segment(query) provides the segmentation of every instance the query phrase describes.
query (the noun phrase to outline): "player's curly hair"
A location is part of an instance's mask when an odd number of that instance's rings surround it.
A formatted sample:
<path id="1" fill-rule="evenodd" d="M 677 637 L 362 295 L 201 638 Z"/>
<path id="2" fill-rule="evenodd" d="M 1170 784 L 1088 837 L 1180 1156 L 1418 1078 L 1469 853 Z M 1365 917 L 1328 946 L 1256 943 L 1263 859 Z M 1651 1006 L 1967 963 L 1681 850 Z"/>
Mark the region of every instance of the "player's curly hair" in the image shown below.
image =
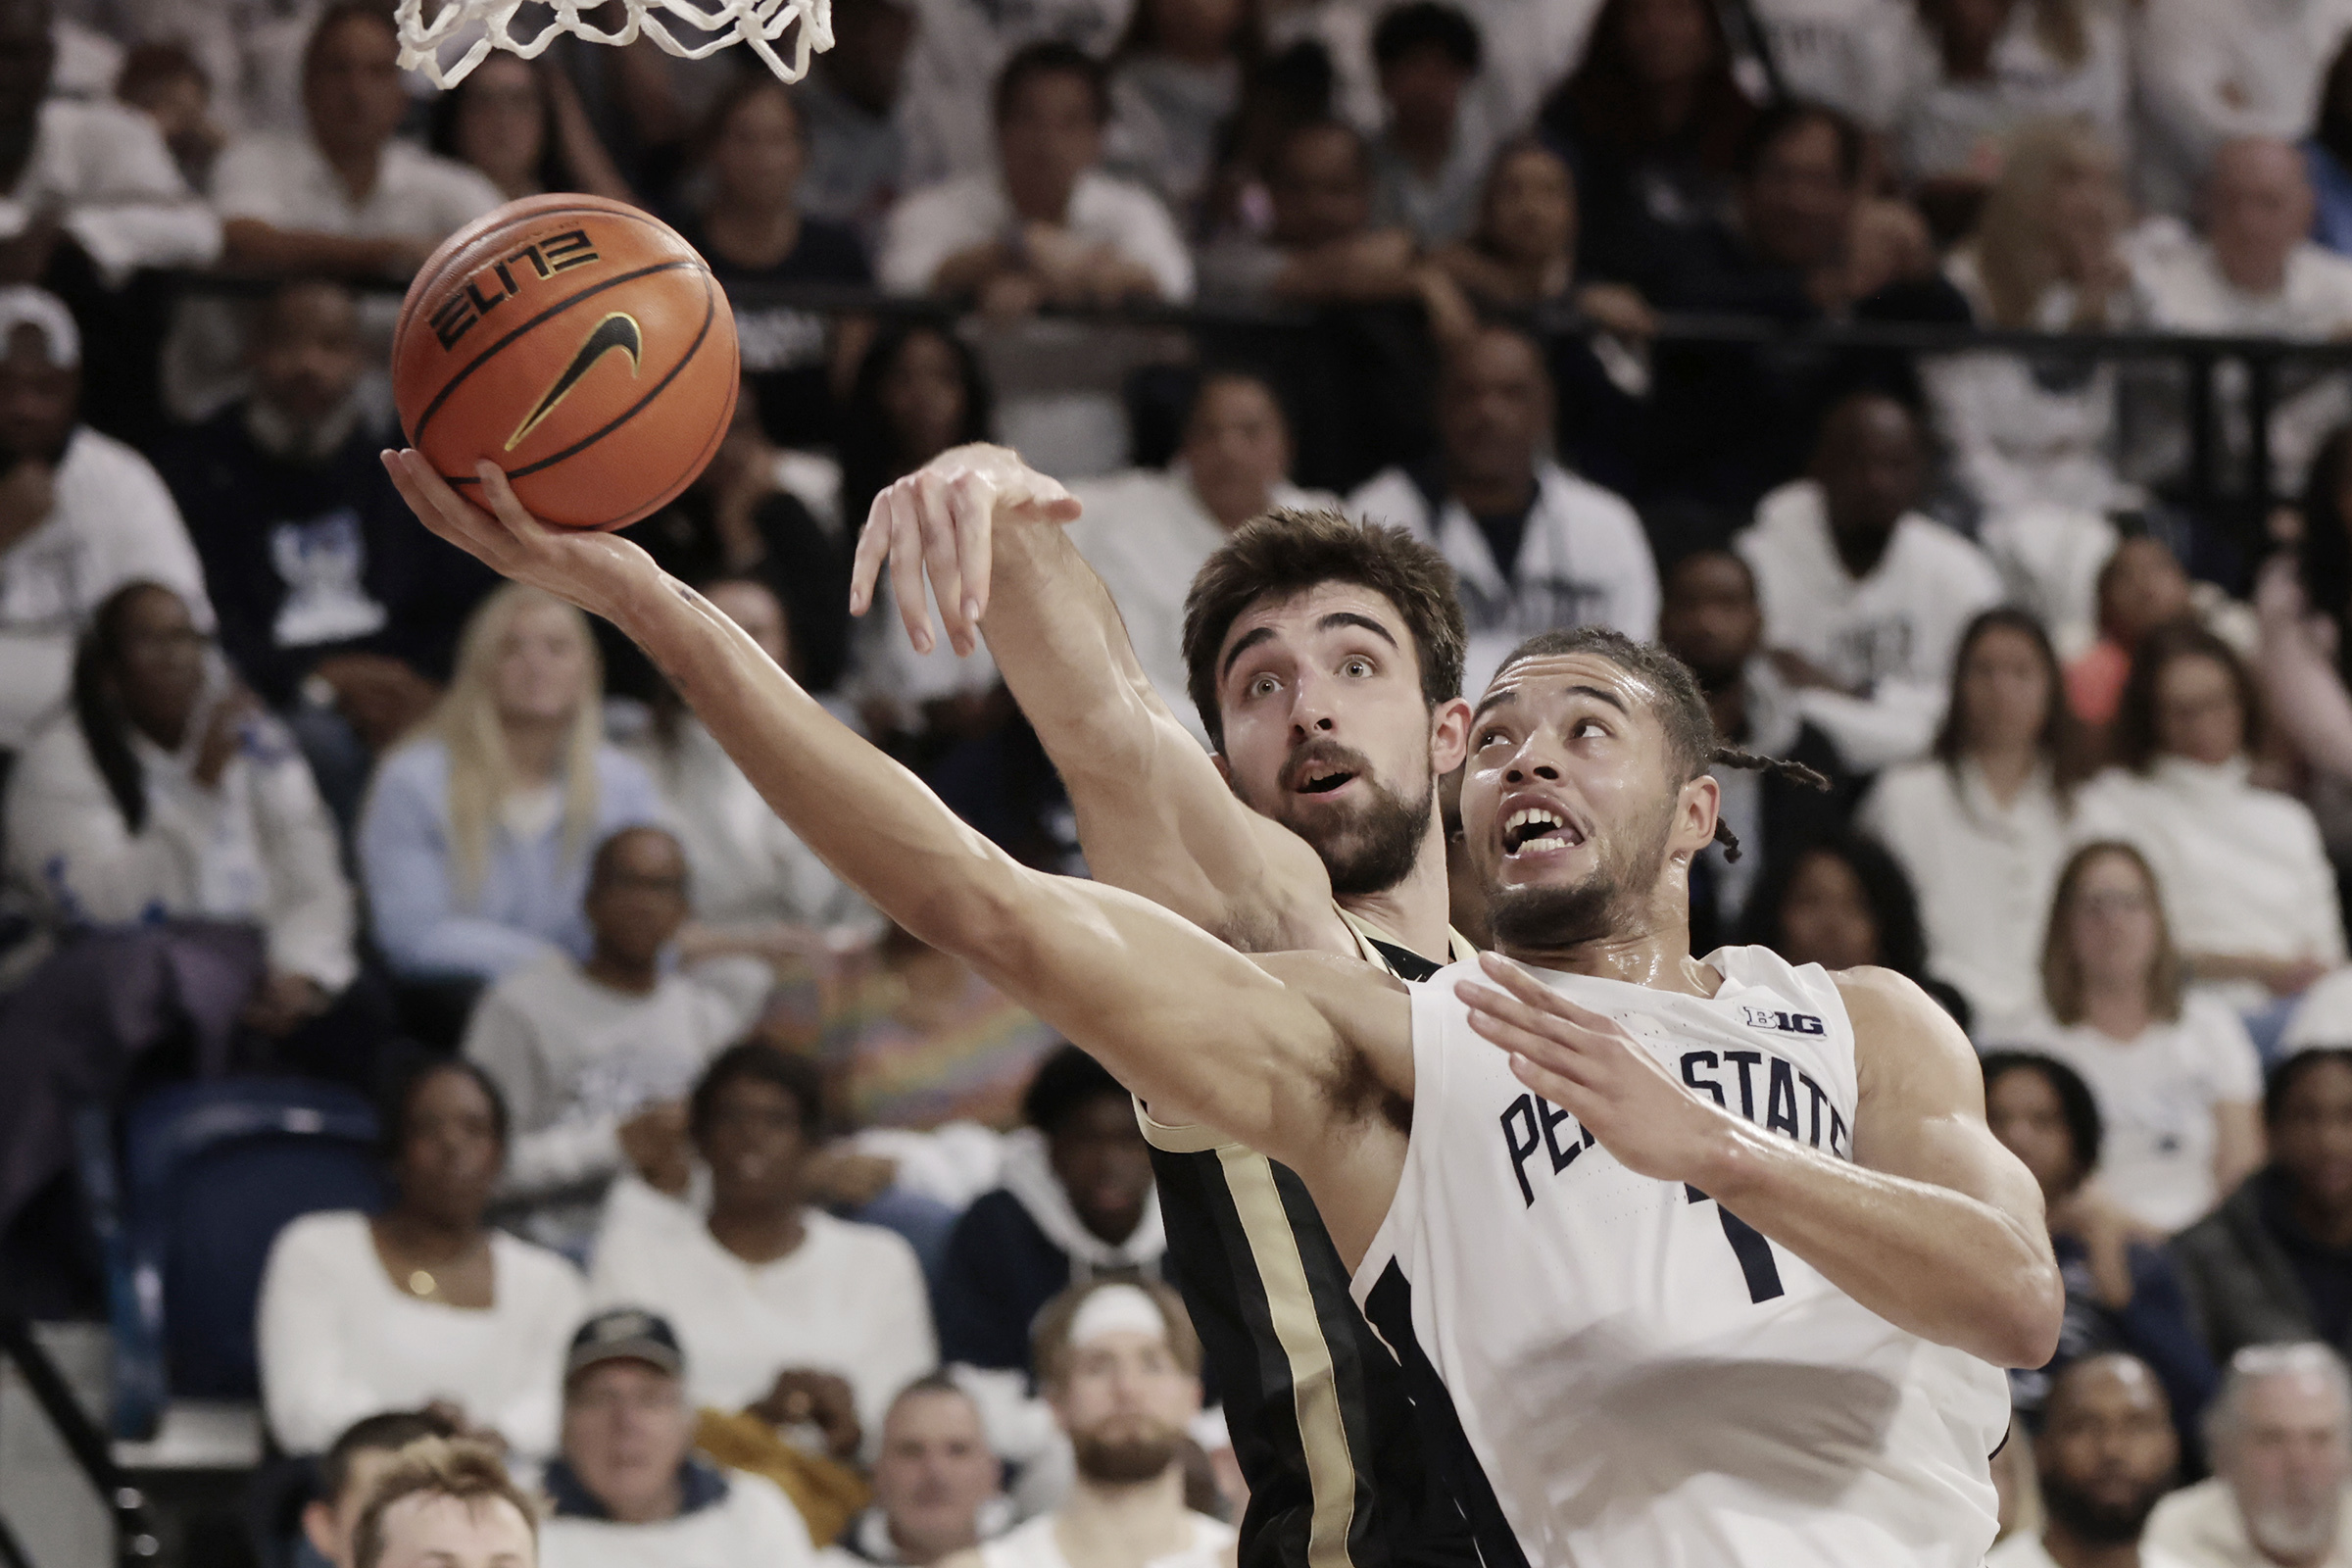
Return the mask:
<path id="1" fill-rule="evenodd" d="M 1583 654 L 1605 659 L 1638 679 L 1653 695 L 1652 708 L 1664 728 L 1669 756 L 1685 783 L 1719 766 L 1768 772 L 1824 792 L 1832 787 L 1828 778 L 1802 763 L 1757 754 L 1726 742 L 1718 732 L 1711 711 L 1694 675 L 1681 660 L 1655 644 L 1642 644 L 1607 626 L 1584 626 L 1539 633 L 1518 644 L 1497 668 L 1496 679 L 1526 660 Z M 1735 861 L 1742 853 L 1737 836 L 1719 816 L 1713 838 Z"/>

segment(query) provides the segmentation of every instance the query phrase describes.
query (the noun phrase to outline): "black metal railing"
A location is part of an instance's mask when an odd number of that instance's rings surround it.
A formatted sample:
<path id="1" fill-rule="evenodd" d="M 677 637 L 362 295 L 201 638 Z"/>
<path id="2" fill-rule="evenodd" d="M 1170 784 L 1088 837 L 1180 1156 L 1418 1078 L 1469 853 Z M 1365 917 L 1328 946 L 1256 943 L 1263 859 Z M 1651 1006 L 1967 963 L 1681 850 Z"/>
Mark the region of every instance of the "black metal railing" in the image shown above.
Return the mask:
<path id="1" fill-rule="evenodd" d="M 114 1459 L 105 1434 L 79 1403 L 54 1360 L 40 1345 L 27 1320 L 12 1309 L 0 1308 L 0 1358 L 14 1362 L 33 1399 L 110 1515 L 119 1568 L 142 1568 L 159 1560 L 162 1541 L 145 1495 Z M 0 1564 L 8 1568 L 34 1568 L 20 1542 L 0 1520 Z"/>

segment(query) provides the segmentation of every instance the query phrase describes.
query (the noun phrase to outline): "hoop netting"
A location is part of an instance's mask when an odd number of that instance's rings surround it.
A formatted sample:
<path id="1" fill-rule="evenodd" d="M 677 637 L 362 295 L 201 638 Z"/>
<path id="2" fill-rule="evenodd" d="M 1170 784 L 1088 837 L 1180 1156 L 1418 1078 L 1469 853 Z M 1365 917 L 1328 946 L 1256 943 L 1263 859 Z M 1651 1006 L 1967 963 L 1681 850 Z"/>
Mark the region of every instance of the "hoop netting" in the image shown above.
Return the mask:
<path id="1" fill-rule="evenodd" d="M 583 14 L 602 9 L 607 0 L 446 0 L 431 23 L 423 21 L 423 0 L 399 0 L 395 14 L 401 42 L 400 67 L 419 70 L 445 90 L 461 82 L 495 47 L 532 60 L 566 32 L 598 44 L 630 45 L 643 33 L 668 54 L 692 61 L 738 43 L 745 44 L 782 79 L 791 83 L 806 75 L 811 54 L 833 46 L 829 0 L 719 0 L 709 10 L 688 0 L 626 0 L 626 24 L 610 30 L 589 23 Z M 552 18 L 532 36 L 516 38 L 511 25 L 526 4 L 546 9 Z M 452 66 L 441 63 L 440 49 L 474 24 L 483 30 Z M 693 44 L 682 42 L 669 28 L 679 23 L 714 37 Z M 773 46 L 789 26 L 795 32 L 788 59 Z"/>

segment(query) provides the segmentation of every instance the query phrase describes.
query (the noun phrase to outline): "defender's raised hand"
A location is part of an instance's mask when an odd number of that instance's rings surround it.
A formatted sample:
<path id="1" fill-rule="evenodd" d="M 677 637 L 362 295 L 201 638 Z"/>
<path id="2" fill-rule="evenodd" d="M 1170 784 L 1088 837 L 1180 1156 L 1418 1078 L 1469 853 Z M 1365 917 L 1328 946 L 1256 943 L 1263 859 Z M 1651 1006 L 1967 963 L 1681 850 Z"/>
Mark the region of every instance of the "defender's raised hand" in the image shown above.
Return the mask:
<path id="1" fill-rule="evenodd" d="M 421 454 L 410 449 L 382 454 L 382 462 L 404 500 L 428 529 L 476 557 L 506 577 L 544 590 L 590 612 L 621 623 L 632 596 L 658 589 L 663 575 L 641 547 L 608 532 L 552 528 L 532 515 L 516 499 L 503 471 L 484 459 L 475 469 L 488 510 L 460 496 Z"/>
<path id="2" fill-rule="evenodd" d="M 936 644 L 923 581 L 926 572 L 952 646 L 961 656 L 977 647 L 979 622 L 988 605 L 993 529 L 1001 520 L 1067 524 L 1079 515 L 1079 505 L 1059 482 L 1032 468 L 1008 448 L 975 443 L 945 452 L 914 472 L 896 481 L 876 495 L 856 551 L 851 595 L 852 612 L 862 615 L 870 606 L 883 565 L 888 562 L 894 597 L 912 646 L 926 655 Z"/>

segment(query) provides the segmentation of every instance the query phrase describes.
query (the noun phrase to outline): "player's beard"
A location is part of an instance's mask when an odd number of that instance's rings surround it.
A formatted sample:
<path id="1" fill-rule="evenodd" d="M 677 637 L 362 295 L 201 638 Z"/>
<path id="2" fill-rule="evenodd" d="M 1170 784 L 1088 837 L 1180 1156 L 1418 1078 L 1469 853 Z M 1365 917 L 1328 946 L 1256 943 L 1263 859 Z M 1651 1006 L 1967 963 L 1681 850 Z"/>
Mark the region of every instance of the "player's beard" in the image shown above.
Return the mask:
<path id="1" fill-rule="evenodd" d="M 2041 1479 L 2044 1508 L 2051 1519 L 2062 1524 L 2080 1541 L 2087 1544 L 2116 1545 L 2137 1543 L 2149 1515 L 2169 1488 L 2169 1477 L 2143 1486 L 2121 1502 L 2094 1495 L 2047 1473 Z"/>
<path id="2" fill-rule="evenodd" d="M 1092 1431 L 1072 1435 L 1075 1468 L 1081 1477 L 1107 1485 L 1129 1485 L 1149 1481 L 1164 1474 L 1180 1452 L 1183 1435 L 1178 1429 L 1152 1416 L 1117 1419 Z"/>
<path id="3" fill-rule="evenodd" d="M 1311 739 L 1287 759 L 1280 778 L 1291 779 L 1306 751 L 1351 771 L 1367 791 L 1367 801 L 1346 816 L 1327 810 L 1301 811 L 1298 796 L 1284 788 L 1275 819 L 1306 841 L 1325 863 L 1335 897 L 1363 896 L 1385 892 L 1404 880 L 1413 869 L 1429 828 L 1435 800 L 1436 779 L 1429 777 L 1417 799 L 1408 799 L 1379 782 L 1361 753 Z"/>
<path id="4" fill-rule="evenodd" d="M 1494 946 L 1504 951 L 1554 952 L 1621 934 L 1654 889 L 1663 869 L 1674 817 L 1671 804 L 1641 829 L 1604 840 L 1597 864 L 1579 882 L 1565 885 L 1534 884 L 1505 888 L 1489 883 L 1487 911 Z M 1612 847 L 1620 842 L 1631 846 L 1621 854 Z"/>

